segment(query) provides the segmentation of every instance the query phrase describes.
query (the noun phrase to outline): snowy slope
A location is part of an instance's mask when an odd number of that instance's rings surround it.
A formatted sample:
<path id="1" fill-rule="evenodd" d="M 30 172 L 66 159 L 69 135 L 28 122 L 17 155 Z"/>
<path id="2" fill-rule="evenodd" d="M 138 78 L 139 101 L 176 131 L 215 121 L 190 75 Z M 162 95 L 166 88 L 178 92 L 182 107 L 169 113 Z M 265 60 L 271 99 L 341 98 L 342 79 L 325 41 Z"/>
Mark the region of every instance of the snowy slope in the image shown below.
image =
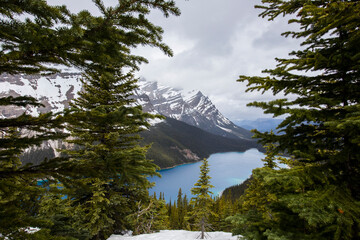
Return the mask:
<path id="1" fill-rule="evenodd" d="M 198 127 L 208 132 L 226 137 L 237 138 L 250 139 L 252 135 L 249 131 L 237 126 L 224 116 L 220 112 L 207 96 L 206 96 L 200 91 L 193 91 L 187 92 L 182 90 L 160 85 L 156 82 L 149 82 L 144 79 L 141 79 L 138 84 L 140 89 L 135 93 L 141 101 L 145 111 L 155 111 L 165 116 L 179 120 L 193 126 Z"/>
<path id="2" fill-rule="evenodd" d="M 196 232 L 181 230 L 163 230 L 158 233 L 149 234 L 145 234 L 134 236 L 129 236 L 113 235 L 107 240 L 194 240 L 199 239 L 200 232 Z M 206 233 L 206 239 L 217 240 L 236 240 L 239 238 L 236 236 L 232 236 L 232 234 L 231 233 L 221 232 L 208 232 L 210 233 Z"/>
<path id="3" fill-rule="evenodd" d="M 139 88 L 134 92 L 134 97 L 141 106 L 143 106 L 144 111 L 155 114 L 160 114 L 183 122 L 214 134 L 226 137 L 235 138 L 250 139 L 252 134 L 248 131 L 235 125 L 228 119 L 222 115 L 209 98 L 199 91 L 192 91 L 188 92 L 181 90 L 159 85 L 157 82 L 149 82 L 142 79 L 138 82 Z M 69 106 L 70 100 L 77 96 L 77 93 L 81 90 L 80 73 L 76 72 L 64 72 L 48 76 L 32 75 L 0 75 L 0 97 L 9 96 L 22 96 L 27 95 L 32 96 L 39 100 L 45 107 L 39 108 L 26 108 L 27 112 L 35 115 L 50 111 L 56 112 L 61 111 Z M 4 108 L 0 108 L 0 117 L 6 118 L 13 117 L 22 113 L 24 109 L 7 106 Z M 162 121 L 154 120 L 150 122 L 153 126 Z"/>
<path id="4" fill-rule="evenodd" d="M 45 107 L 37 108 L 31 107 L 26 109 L 28 113 L 35 115 L 49 111 L 58 112 L 69 106 L 70 100 L 77 96 L 77 94 L 81 89 L 81 84 L 79 80 L 80 74 L 78 73 L 63 73 L 59 74 L 46 76 L 34 75 L 1 75 L 0 84 L 0 97 L 8 96 L 10 95 L 15 97 L 20 96 L 32 96 L 39 100 Z M 22 110 L 9 108 L 7 109 L 2 109 L 1 114 L 5 117 L 12 117 L 18 114 Z"/>

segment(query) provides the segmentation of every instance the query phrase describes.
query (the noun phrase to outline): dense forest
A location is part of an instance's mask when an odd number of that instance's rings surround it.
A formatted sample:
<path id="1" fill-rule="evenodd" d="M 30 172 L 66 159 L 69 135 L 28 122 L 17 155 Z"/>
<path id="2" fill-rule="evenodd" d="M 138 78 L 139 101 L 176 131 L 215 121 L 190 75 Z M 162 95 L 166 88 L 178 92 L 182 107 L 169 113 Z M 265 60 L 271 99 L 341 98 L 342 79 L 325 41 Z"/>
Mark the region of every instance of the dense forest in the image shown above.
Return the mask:
<path id="1" fill-rule="evenodd" d="M 147 233 L 154 231 L 166 229 L 178 230 L 183 229 L 191 231 L 201 230 L 199 238 L 204 240 L 206 231 L 225 231 L 230 232 L 232 228 L 231 222 L 227 218 L 236 213 L 239 208 L 238 202 L 231 197 L 231 190 L 221 196 L 211 197 L 211 175 L 207 159 L 203 159 L 200 169 L 199 179 L 191 190 L 192 197 L 191 198 L 182 192 L 181 187 L 178 192 L 177 199 L 171 200 L 167 203 L 165 201 L 165 192 L 160 194 L 158 199 L 156 193 L 151 197 L 150 203 L 139 206 L 138 217 L 134 219 L 137 225 L 135 232 L 136 234 Z"/>
<path id="2" fill-rule="evenodd" d="M 262 76 L 240 76 L 238 82 L 247 82 L 247 91 L 271 92 L 277 99 L 267 102 L 252 102 L 249 106 L 262 108 L 264 112 L 285 119 L 278 125 L 277 133 L 253 131 L 266 150 L 263 167 L 254 170 L 244 192 L 235 197 L 231 192 L 215 199 L 211 198 L 211 178 L 206 159 L 201 167 L 199 180 L 192 189 L 193 199 L 183 196 L 180 189 L 177 201 L 165 204 L 163 192 L 158 196 L 149 196 L 148 189 L 152 186 L 146 177 L 156 175 L 158 166 L 145 157 L 150 145 L 140 145 L 140 133 L 150 126 L 147 120 L 162 117 L 142 112 L 141 106 L 136 106 L 131 96 L 137 81 L 133 74 L 148 60 L 131 52 L 138 46 L 151 46 L 159 49 L 171 57 L 172 51 L 162 40 L 163 29 L 148 20 L 149 12 L 158 9 L 165 17 L 181 15 L 173 0 L 119 0 L 116 6 L 106 6 L 102 0 L 92 0 L 100 14 L 95 16 L 85 9 L 77 13 L 70 12 L 66 6 L 51 6 L 44 0 L 0 1 L 0 74 L 48 74 L 62 71 L 54 65 L 64 65 L 78 68 L 82 73 L 83 89 L 67 110 L 56 114 L 51 112 L 33 116 L 25 112 L 17 117 L 0 119 L 0 239 L 107 239 L 111 234 L 131 230 L 136 234 L 165 229 L 181 229 L 200 230 L 202 239 L 205 231 L 222 230 L 240 234 L 249 240 L 339 239 L 343 240 L 360 239 L 360 49 L 360 1 L 328 0 L 262 0 L 260 17 L 273 21 L 283 15 L 289 17 L 289 24 L 296 24 L 299 30 L 284 32 L 284 36 L 302 39 L 300 50 L 289 52 L 289 58 L 278 58 L 276 68 L 264 70 Z M 38 161 L 38 165 L 22 164 L 20 157 L 26 150 L 48 140 L 63 140 L 78 147 L 62 151 L 62 156 Z M 38 99 L 26 96 L 0 98 L 0 106 L 41 107 Z M 34 233 L 29 233 L 29 227 L 39 229 Z M 287 168 L 280 168 L 278 164 L 286 164 Z M 39 153 L 41 159 L 45 153 Z"/>

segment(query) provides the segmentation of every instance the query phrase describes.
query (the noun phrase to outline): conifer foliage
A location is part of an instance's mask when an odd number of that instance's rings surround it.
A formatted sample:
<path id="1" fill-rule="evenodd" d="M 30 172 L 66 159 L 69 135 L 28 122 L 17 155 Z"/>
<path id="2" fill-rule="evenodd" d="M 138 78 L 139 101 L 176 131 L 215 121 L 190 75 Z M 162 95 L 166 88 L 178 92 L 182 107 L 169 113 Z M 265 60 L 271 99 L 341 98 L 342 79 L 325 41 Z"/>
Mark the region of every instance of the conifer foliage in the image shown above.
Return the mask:
<path id="1" fill-rule="evenodd" d="M 260 199 L 247 199 L 249 209 L 240 213 L 237 221 L 238 231 L 250 239 L 360 239 L 360 182 L 360 143 L 359 139 L 360 127 L 360 105 L 359 101 L 360 83 L 360 36 L 359 32 L 360 22 L 360 5 L 358 1 L 323 1 L 294 0 L 286 1 L 262 0 L 263 5 L 257 7 L 263 9 L 261 16 L 272 20 L 282 15 L 288 15 L 293 18 L 288 22 L 300 25 L 300 30 L 296 32 L 287 32 L 283 35 L 303 39 L 301 50 L 291 52 L 289 59 L 277 59 L 278 65 L 275 69 L 263 71 L 270 76 L 264 77 L 256 77 L 240 76 L 239 81 L 248 81 L 248 91 L 270 91 L 275 95 L 279 93 L 292 94 L 292 99 L 283 98 L 267 102 L 254 102 L 248 105 L 263 108 L 268 113 L 278 116 L 285 115 L 286 119 L 278 126 L 280 134 L 256 132 L 256 136 L 265 145 L 272 144 L 268 156 L 274 156 L 280 153 L 286 153 L 291 156 L 288 162 L 290 169 L 273 169 L 268 166 L 253 172 L 254 181 L 250 189 L 264 190 Z"/>
<path id="2" fill-rule="evenodd" d="M 0 233 L 10 239 L 20 239 L 26 232 L 24 231 L 27 226 L 35 226 L 45 224 L 34 217 L 38 208 L 37 201 L 44 190 L 39 187 L 37 181 L 48 176 L 55 168 L 47 163 L 36 166 L 22 166 L 19 156 L 28 147 L 38 145 L 47 140 L 63 138 L 67 135 L 57 131 L 63 128 L 61 116 L 51 113 L 41 114 L 35 118 L 25 111 L 22 115 L 8 119 L 0 119 Z M 59 41 L 64 35 L 53 27 L 57 23 L 64 23 L 68 13 L 65 7 L 52 7 L 47 5 L 45 1 L 36 0 L 32 1 L 0 1 L 0 74 L 21 74 L 46 73 L 55 71 L 44 65 L 50 63 L 61 63 L 66 61 L 61 57 L 67 51 L 63 48 L 56 48 Z M 41 107 L 37 100 L 28 96 L 9 97 L 0 98 L 0 107 L 11 106 L 33 108 Z M 24 20 L 20 17 L 26 13 L 28 18 Z"/>
<path id="3" fill-rule="evenodd" d="M 209 220 L 210 216 L 216 214 L 210 210 L 213 203 L 213 200 L 211 196 L 212 192 L 209 190 L 215 186 L 210 184 L 211 177 L 209 175 L 209 165 L 207 159 L 203 159 L 202 164 L 200 167 L 200 174 L 199 179 L 191 190 L 191 192 L 195 197 L 192 198 L 190 203 L 193 205 L 193 210 L 191 213 L 191 218 L 195 219 L 195 223 L 198 228 L 201 232 L 200 239 L 204 239 L 206 231 L 210 227 Z"/>
<path id="4" fill-rule="evenodd" d="M 119 73 L 113 74 L 106 72 L 101 73 L 98 71 L 85 76 L 83 83 L 84 92 L 80 93 L 80 97 L 72 104 L 72 112 L 68 122 L 68 128 L 73 139 L 68 141 L 78 146 L 73 150 L 65 151 L 71 162 L 72 168 L 77 169 L 71 176 L 69 184 L 66 178 L 62 180 L 71 192 L 67 194 L 74 202 L 74 208 L 82 212 L 89 212 L 95 215 L 85 214 L 89 218 L 82 217 L 77 224 L 87 226 L 88 231 L 98 239 L 102 239 L 111 234 L 115 229 L 120 230 L 127 228 L 124 220 L 127 215 L 131 214 L 139 201 L 147 201 L 148 195 L 146 189 L 151 186 L 146 177 L 156 174 L 157 166 L 145 158 L 147 147 L 139 147 L 139 138 L 136 134 L 149 124 L 145 121 L 152 115 L 143 113 L 140 106 L 133 106 L 133 100 L 128 97 L 136 86 L 131 72 L 124 76 Z"/>
<path id="5" fill-rule="evenodd" d="M 170 229 L 181 229 L 190 230 L 192 229 L 190 224 L 188 220 L 188 215 L 192 208 L 189 204 L 189 201 L 186 194 L 183 196 L 182 190 L 183 189 L 179 188 L 177 199 L 177 200 L 172 203 L 171 200 L 167 205 L 167 209 L 168 209 L 167 213 L 169 217 L 169 225 Z"/>
<path id="6" fill-rule="evenodd" d="M 140 201 L 137 202 L 137 211 L 134 213 L 127 216 L 127 217 L 134 226 L 133 236 L 134 235 L 152 233 L 152 232 L 165 229 L 169 229 L 169 219 L 166 204 L 160 193 L 159 199 L 158 200 L 155 193 L 149 200 L 150 201 L 144 203 Z"/>
<path id="7" fill-rule="evenodd" d="M 147 189 L 150 185 L 146 177 L 155 173 L 156 166 L 145 158 L 146 147 L 139 147 L 137 133 L 148 126 L 146 119 L 154 117 L 143 113 L 140 107 L 134 105 L 129 97 L 136 86 L 136 80 L 133 76 L 133 72 L 138 69 L 140 63 L 147 62 L 145 58 L 131 54 L 131 48 L 141 45 L 147 45 L 159 48 L 167 55 L 172 55 L 170 48 L 162 42 L 162 29 L 152 24 L 145 16 L 153 9 L 159 9 L 167 18 L 170 14 L 179 15 L 179 10 L 171 0 L 119 0 L 116 6 L 106 7 L 101 0 L 92 1 L 99 8 L 100 16 L 92 16 L 86 9 L 74 15 L 64 7 L 49 6 L 45 0 L 27 0 L 23 1 L 0 1 L 0 13 L 2 20 L 0 24 L 0 73 L 15 74 L 51 73 L 56 72 L 49 64 L 63 64 L 76 67 L 83 71 L 84 90 L 66 115 L 67 127 L 71 135 L 71 143 L 76 145 L 74 149 L 66 152 L 66 157 L 46 161 L 36 166 L 22 166 L 18 156 L 27 148 L 41 143 L 46 140 L 54 140 L 66 137 L 62 132 L 64 128 L 64 117 L 60 114 L 48 113 L 35 117 L 25 113 L 19 117 L 0 120 L 1 139 L 0 147 L 0 233 L 8 239 L 34 238 L 55 239 L 106 239 L 115 229 L 120 230 L 131 224 L 124 221 L 124 216 L 135 211 L 137 202 L 144 199 L 148 201 Z M 40 106 L 36 99 L 26 96 L 1 98 L 0 106 Z M 28 237 L 23 237 L 28 226 L 41 228 L 42 230 Z"/>

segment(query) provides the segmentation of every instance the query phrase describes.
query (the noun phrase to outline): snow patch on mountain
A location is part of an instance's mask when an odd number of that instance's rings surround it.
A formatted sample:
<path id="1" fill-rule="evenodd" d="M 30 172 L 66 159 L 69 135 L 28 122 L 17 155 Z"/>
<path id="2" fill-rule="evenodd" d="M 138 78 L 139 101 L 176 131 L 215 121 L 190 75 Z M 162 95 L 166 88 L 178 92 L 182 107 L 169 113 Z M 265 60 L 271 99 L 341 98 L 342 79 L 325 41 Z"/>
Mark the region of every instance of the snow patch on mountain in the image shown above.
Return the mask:
<path id="1" fill-rule="evenodd" d="M 236 138 L 243 138 L 247 139 L 251 138 L 251 133 L 244 129 L 238 127 L 225 117 L 220 112 L 207 96 L 200 91 L 193 90 L 187 91 L 166 86 L 161 85 L 156 82 L 149 82 L 144 79 L 139 79 L 138 84 L 139 88 L 133 94 L 137 104 L 142 106 L 144 111 L 155 114 L 159 114 L 182 121 L 188 124 L 202 129 L 211 133 L 227 137 Z M 51 111 L 55 112 L 59 112 L 69 107 L 69 104 L 72 99 L 78 96 L 78 92 L 83 88 L 80 80 L 81 74 L 78 72 L 71 72 L 65 71 L 61 73 L 47 76 L 35 75 L 8 75 L 4 74 L 0 76 L 0 97 L 9 96 L 32 96 L 39 100 L 44 106 L 39 108 L 30 106 L 25 109 L 20 107 L 8 106 L 0 108 L 0 117 L 7 118 L 17 116 L 25 111 L 34 115 Z M 155 119 L 149 121 L 151 125 L 156 125 L 164 120 Z"/>
<path id="2" fill-rule="evenodd" d="M 156 111 L 164 116 L 173 118 L 184 122 L 190 125 L 198 127 L 206 131 L 222 136 L 234 138 L 241 138 L 250 139 L 252 134 L 246 130 L 238 127 L 223 115 L 220 112 L 207 96 L 206 96 L 200 91 L 195 90 L 189 91 L 182 90 L 160 85 L 156 82 L 149 82 L 144 79 L 140 79 L 138 83 L 139 88 L 136 92 L 136 94 L 142 101 L 142 105 L 145 111 Z M 144 105 L 144 100 L 149 101 Z M 147 98 L 142 97 L 147 95 Z"/>
<path id="3" fill-rule="evenodd" d="M 81 89 L 81 83 L 79 80 L 80 74 L 76 73 L 63 73 L 48 76 L 32 75 L 2 75 L 0 81 L 0 97 L 9 96 L 31 96 L 39 100 L 45 107 L 37 107 L 29 106 L 24 110 L 33 115 L 50 111 L 59 112 L 68 107 L 70 100 L 78 96 L 78 93 Z M 2 107 L 1 112 L 4 117 L 11 117 L 18 114 L 11 114 L 10 108 L 4 109 Z M 21 108 L 16 108 L 19 113 Z"/>

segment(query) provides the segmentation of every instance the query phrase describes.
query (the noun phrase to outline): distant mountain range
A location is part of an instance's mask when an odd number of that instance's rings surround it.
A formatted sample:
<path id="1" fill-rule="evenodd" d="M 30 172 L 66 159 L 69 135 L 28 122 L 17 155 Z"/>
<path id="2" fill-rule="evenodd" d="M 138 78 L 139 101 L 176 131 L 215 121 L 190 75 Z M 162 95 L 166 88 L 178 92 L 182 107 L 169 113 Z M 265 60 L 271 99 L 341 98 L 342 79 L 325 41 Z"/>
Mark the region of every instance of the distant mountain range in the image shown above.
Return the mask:
<path id="1" fill-rule="evenodd" d="M 138 82 L 139 87 L 134 93 L 137 103 L 143 106 L 144 111 L 164 115 L 168 119 L 160 121 L 153 121 L 150 130 L 142 133 L 144 145 L 152 143 L 152 148 L 149 152 L 149 157 L 155 160 L 158 165 L 164 168 L 184 163 L 197 161 L 213 153 L 231 151 L 244 151 L 250 148 L 259 147 L 251 137 L 252 133 L 245 129 L 237 126 L 221 114 L 208 98 L 199 91 L 186 92 L 169 87 L 162 86 L 155 82 L 148 82 L 143 79 Z M 68 107 L 70 102 L 81 89 L 80 74 L 73 72 L 63 72 L 63 73 L 47 76 L 33 75 L 29 76 L 25 75 L 0 75 L 0 97 L 9 96 L 29 95 L 38 99 L 46 107 L 40 108 L 29 107 L 25 109 L 9 106 L 0 108 L 0 117 L 7 118 L 17 116 L 25 110 L 29 113 L 36 115 L 40 113 L 51 111 L 60 111 Z M 53 146 L 60 146 L 60 143 L 44 143 L 42 148 L 28 150 L 23 159 L 24 161 L 37 163 L 37 159 L 31 159 L 41 156 L 52 157 L 58 155 Z"/>
<path id="2" fill-rule="evenodd" d="M 236 124 L 241 127 L 248 130 L 256 129 L 261 132 L 270 132 L 272 129 L 275 133 L 277 131 L 276 129 L 279 124 L 283 121 L 283 119 L 265 118 L 258 118 L 260 119 L 252 120 L 247 120 L 235 121 Z"/>

